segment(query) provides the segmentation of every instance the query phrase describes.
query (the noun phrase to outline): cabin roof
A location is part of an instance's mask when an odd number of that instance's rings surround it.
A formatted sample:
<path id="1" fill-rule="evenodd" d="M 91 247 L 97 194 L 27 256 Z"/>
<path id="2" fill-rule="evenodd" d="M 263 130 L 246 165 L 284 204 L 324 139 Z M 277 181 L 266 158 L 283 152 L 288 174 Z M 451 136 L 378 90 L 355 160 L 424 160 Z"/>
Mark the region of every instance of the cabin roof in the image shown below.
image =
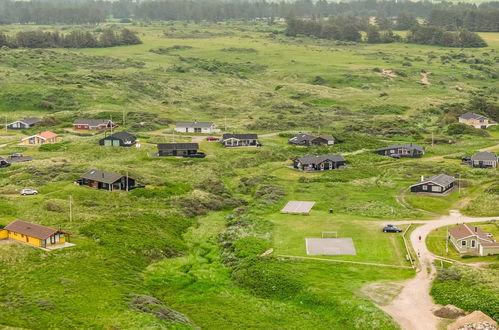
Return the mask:
<path id="1" fill-rule="evenodd" d="M 81 125 L 98 126 L 103 124 L 106 125 L 113 122 L 109 119 L 76 119 L 75 121 L 74 119 L 73 125 Z"/>
<path id="2" fill-rule="evenodd" d="M 111 172 L 105 172 L 100 170 L 92 169 L 82 175 L 81 178 L 84 179 L 96 181 L 104 183 L 111 184 L 121 179 L 124 176 L 119 174 Z"/>
<path id="3" fill-rule="evenodd" d="M 256 134 L 247 133 L 245 134 L 223 134 L 222 139 L 223 140 L 234 138 L 237 139 L 258 139 L 258 135 Z"/>
<path id="4" fill-rule="evenodd" d="M 297 159 L 302 164 L 309 164 L 316 165 L 321 163 L 327 160 L 330 160 L 334 162 L 343 162 L 345 161 L 344 157 L 338 154 L 334 154 L 336 155 L 306 155 Z"/>
<path id="5" fill-rule="evenodd" d="M 20 122 L 24 123 L 28 125 L 32 125 L 36 123 L 40 120 L 40 118 L 34 117 L 29 117 L 22 119 L 15 122 Z"/>
<path id="6" fill-rule="evenodd" d="M 132 140 L 136 138 L 133 134 L 126 132 L 122 131 L 124 132 L 118 132 L 113 134 L 106 137 L 104 138 L 115 138 L 121 140 L 127 140 L 132 139 Z"/>
<path id="7" fill-rule="evenodd" d="M 473 119 L 488 119 L 487 117 L 482 115 L 471 112 L 467 112 L 463 114 L 458 117 L 466 120 Z"/>
<path id="8" fill-rule="evenodd" d="M 389 145 L 388 147 L 384 147 L 377 150 L 383 151 L 381 150 L 389 150 L 393 149 L 404 148 L 408 149 L 413 150 L 423 151 L 423 148 L 420 146 L 416 144 L 412 143 L 409 143 L 405 144 L 401 144 Z"/>
<path id="9" fill-rule="evenodd" d="M 176 122 L 176 127 L 179 128 L 179 127 L 186 128 L 209 128 L 213 126 L 214 125 L 213 122 L 198 122 L 194 121 L 196 122 Z"/>
<path id="10" fill-rule="evenodd" d="M 475 226 L 471 226 L 467 224 L 463 224 L 458 226 L 454 227 L 448 229 L 449 234 L 453 236 L 454 238 L 458 240 L 466 238 L 475 235 L 480 238 L 487 241 L 491 241 L 491 240 L 479 227 Z"/>
<path id="11" fill-rule="evenodd" d="M 440 174 L 424 179 L 419 182 L 415 184 L 411 185 L 411 187 L 416 186 L 423 184 L 432 183 L 439 185 L 443 187 L 446 187 L 452 183 L 455 182 L 455 178 L 451 176 L 444 174 Z"/>
<path id="12" fill-rule="evenodd" d="M 49 131 L 46 131 L 42 132 L 36 135 L 40 137 L 41 137 L 45 139 L 48 139 L 53 138 L 58 136 L 58 134 L 57 134 Z"/>
<path id="13" fill-rule="evenodd" d="M 471 157 L 472 162 L 473 161 L 497 161 L 498 158 L 496 154 L 489 152 L 479 152 L 475 154 Z"/>
<path id="14" fill-rule="evenodd" d="M 46 239 L 53 235 L 57 233 L 62 233 L 69 234 L 59 230 L 21 220 L 16 220 L 5 227 L 4 229 L 13 232 L 40 239 Z"/>
<path id="15" fill-rule="evenodd" d="M 157 144 L 158 150 L 197 150 L 199 147 L 198 143 L 166 143 L 162 144 Z"/>

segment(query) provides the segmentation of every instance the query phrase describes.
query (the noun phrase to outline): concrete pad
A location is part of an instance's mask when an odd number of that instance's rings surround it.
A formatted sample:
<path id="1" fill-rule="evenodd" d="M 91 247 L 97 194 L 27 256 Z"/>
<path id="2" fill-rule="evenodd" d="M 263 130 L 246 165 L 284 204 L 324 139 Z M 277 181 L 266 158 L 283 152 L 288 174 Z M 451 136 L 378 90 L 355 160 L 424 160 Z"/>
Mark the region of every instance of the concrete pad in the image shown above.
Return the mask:
<path id="1" fill-rule="evenodd" d="M 306 247 L 307 255 L 356 255 L 356 251 L 353 242 L 352 238 L 306 238 Z"/>
<path id="2" fill-rule="evenodd" d="M 281 213 L 296 214 L 309 214 L 312 208 L 315 204 L 315 202 L 305 201 L 291 201 L 287 203 L 287 204 L 281 211 Z"/>

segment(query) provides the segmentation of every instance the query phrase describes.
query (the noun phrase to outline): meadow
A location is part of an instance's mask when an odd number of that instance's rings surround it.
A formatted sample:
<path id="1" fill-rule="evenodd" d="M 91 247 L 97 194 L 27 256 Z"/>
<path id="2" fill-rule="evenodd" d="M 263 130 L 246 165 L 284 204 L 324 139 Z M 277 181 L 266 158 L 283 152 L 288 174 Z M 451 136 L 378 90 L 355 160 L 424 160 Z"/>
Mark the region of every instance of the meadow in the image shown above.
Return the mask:
<path id="1" fill-rule="evenodd" d="M 26 116 L 43 117 L 41 125 L 21 132 L 0 131 L 0 157 L 19 152 L 33 157 L 33 161 L 0 169 L 0 226 L 19 218 L 70 232 L 76 246 L 51 253 L 19 244 L 0 244 L 0 324 L 8 327 L 139 328 L 277 328 L 313 328 L 396 329 L 397 325 L 372 302 L 357 293 L 364 285 L 374 282 L 394 282 L 412 277 L 414 270 L 333 262 L 337 260 L 408 266 L 400 234 L 386 235 L 381 230 L 384 224 L 404 220 L 432 218 L 427 212 L 443 214 L 458 206 L 468 215 L 498 216 L 497 172 L 472 169 L 460 164 L 460 157 L 499 144 L 499 134 L 491 129 L 489 136 L 448 135 L 446 129 L 457 111 L 470 109 L 472 98 L 478 95 L 496 103 L 499 34 L 483 33 L 490 47 L 471 50 L 400 44 L 378 45 L 340 43 L 281 35 L 282 26 L 233 22 L 214 24 L 163 23 L 128 25 L 144 42 L 140 45 L 82 50 L 2 49 L 0 56 L 0 121 L 10 122 Z M 200 142 L 200 150 L 207 154 L 206 159 L 149 158 L 157 142 L 188 141 L 189 137 L 170 136 L 175 120 L 214 121 L 227 132 L 282 133 L 261 138 L 263 148 L 226 150 L 219 143 Z M 102 135 L 78 136 L 65 132 L 75 118 L 112 118 L 120 127 L 137 135 L 142 148 L 106 148 L 97 146 Z M 338 231 L 340 237 L 352 237 L 358 252 L 356 256 L 325 257 L 332 262 L 286 259 L 278 255 L 305 256 L 304 237 L 318 237 L 325 229 Z M 128 192 L 97 191 L 75 185 L 74 181 L 91 168 L 128 174 L 147 187 Z M 304 174 L 288 168 L 293 157 L 309 153 L 342 153 L 348 162 L 346 170 Z M 443 197 L 416 196 L 405 191 L 421 177 L 442 172 L 461 178 L 462 190 Z M 417 142 L 428 150 L 423 159 L 391 159 L 373 154 L 374 149 L 401 142 Z M 299 131 L 334 135 L 340 142 L 334 146 L 306 148 L 288 145 L 288 138 Z M 61 134 L 65 142 L 50 148 L 20 147 L 20 138 L 47 129 Z M 313 200 L 317 203 L 309 216 L 283 215 L 278 212 L 288 200 Z M 40 190 L 38 196 L 18 196 L 22 187 Z M 8 34 L 35 26 L 1 26 Z M 441 245 L 439 234 L 428 238 L 437 251 Z M 421 84 L 421 71 L 430 72 L 430 85 Z M 69 218 L 69 196 L 74 200 L 72 222 Z M 258 257 L 267 247 L 275 250 L 269 257 Z M 46 30 L 70 28 L 63 26 L 39 26 Z M 382 69 L 392 70 L 394 75 L 382 74 Z M 440 138 L 431 145 L 432 133 Z"/>

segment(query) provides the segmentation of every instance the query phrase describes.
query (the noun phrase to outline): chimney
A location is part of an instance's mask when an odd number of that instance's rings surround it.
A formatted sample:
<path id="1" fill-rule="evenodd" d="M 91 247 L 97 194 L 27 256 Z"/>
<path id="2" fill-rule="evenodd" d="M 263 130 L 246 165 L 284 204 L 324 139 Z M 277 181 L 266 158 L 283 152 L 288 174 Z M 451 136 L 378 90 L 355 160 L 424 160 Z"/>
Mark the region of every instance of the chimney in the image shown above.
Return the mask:
<path id="1" fill-rule="evenodd" d="M 102 178 L 104 178 L 104 173 L 102 173 Z"/>
<path id="2" fill-rule="evenodd" d="M 475 225 L 475 232 L 477 232 L 477 228 L 478 229 Z"/>
<path id="3" fill-rule="evenodd" d="M 424 181 L 424 177 L 425 176 L 421 175 L 421 182 Z"/>

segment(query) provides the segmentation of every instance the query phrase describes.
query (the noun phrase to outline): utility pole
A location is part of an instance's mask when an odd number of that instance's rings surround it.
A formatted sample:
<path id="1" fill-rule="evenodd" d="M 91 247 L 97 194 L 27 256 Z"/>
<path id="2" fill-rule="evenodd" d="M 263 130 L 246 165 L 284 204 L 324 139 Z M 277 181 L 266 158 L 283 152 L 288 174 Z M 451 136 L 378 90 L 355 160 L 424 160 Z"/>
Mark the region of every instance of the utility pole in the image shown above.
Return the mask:
<path id="1" fill-rule="evenodd" d="M 434 143 L 434 133 L 432 130 L 432 144 L 431 145 L 433 149 Z"/>
<path id="2" fill-rule="evenodd" d="M 126 118 L 126 113 L 124 108 L 123 110 L 123 126 L 125 126 Z"/>
<path id="3" fill-rule="evenodd" d="M 73 201 L 71 194 L 69 197 L 69 218 L 71 223 L 73 219 L 72 209 L 72 205 Z"/>
<path id="4" fill-rule="evenodd" d="M 128 171 L 127 169 L 126 176 L 126 191 L 129 191 L 129 176 Z"/>
<path id="5" fill-rule="evenodd" d="M 225 114 L 224 121 L 224 131 L 227 132 L 227 117 Z"/>
<path id="6" fill-rule="evenodd" d="M 459 176 L 458 187 L 458 192 L 460 196 L 461 193 L 461 173 Z"/>
<path id="7" fill-rule="evenodd" d="M 449 254 L 449 227 L 445 227 L 445 253 L 448 254 Z"/>

